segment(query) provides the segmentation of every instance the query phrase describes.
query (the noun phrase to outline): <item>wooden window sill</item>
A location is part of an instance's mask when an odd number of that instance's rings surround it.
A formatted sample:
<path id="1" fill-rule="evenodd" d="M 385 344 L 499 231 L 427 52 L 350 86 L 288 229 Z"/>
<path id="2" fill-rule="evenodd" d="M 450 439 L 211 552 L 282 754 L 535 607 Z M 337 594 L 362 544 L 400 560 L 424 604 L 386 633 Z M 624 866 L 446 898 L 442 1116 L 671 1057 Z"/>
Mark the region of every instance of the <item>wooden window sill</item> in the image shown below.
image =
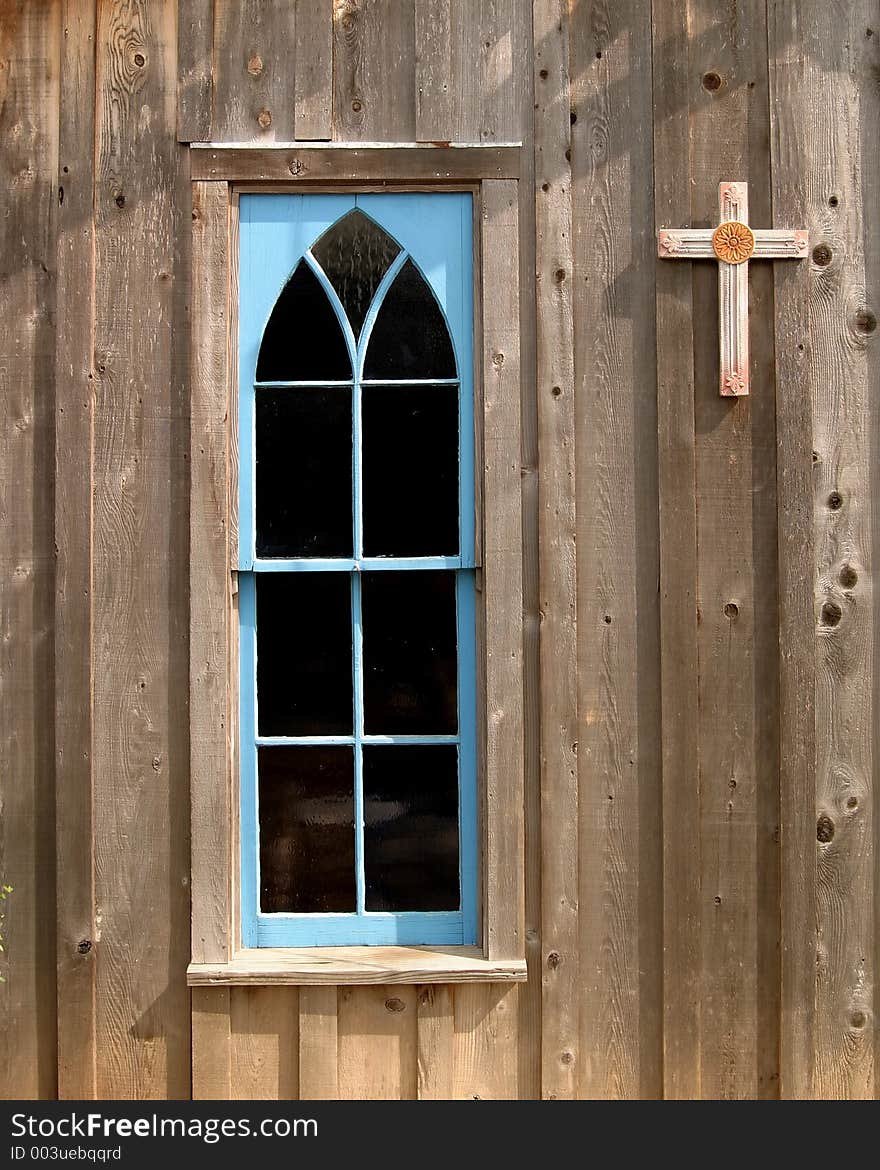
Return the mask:
<path id="1" fill-rule="evenodd" d="M 239 951 L 228 963 L 191 963 L 186 973 L 189 986 L 252 985 L 340 985 L 496 982 L 519 982 L 527 979 L 525 959 L 487 960 L 478 947 L 363 947 L 298 948 L 294 949 L 258 948 Z"/>

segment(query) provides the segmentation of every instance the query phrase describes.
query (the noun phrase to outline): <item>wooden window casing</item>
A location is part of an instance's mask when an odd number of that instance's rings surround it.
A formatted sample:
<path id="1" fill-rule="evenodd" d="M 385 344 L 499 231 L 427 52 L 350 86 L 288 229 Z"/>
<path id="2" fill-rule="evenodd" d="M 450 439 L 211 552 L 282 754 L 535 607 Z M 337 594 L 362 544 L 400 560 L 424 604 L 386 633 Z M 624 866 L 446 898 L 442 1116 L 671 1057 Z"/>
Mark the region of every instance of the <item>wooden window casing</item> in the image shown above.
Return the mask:
<path id="1" fill-rule="evenodd" d="M 190 691 L 192 850 L 192 958 L 189 983 L 442 982 L 525 979 L 523 771 L 522 587 L 518 231 L 518 147 L 398 147 L 224 148 L 192 147 L 193 202 L 190 577 Z M 237 327 L 238 193 L 242 191 L 463 190 L 473 192 L 475 212 L 474 251 L 474 413 L 477 513 L 477 623 L 480 942 L 477 947 L 377 946 L 242 949 L 239 915 L 238 792 L 238 548 Z"/>

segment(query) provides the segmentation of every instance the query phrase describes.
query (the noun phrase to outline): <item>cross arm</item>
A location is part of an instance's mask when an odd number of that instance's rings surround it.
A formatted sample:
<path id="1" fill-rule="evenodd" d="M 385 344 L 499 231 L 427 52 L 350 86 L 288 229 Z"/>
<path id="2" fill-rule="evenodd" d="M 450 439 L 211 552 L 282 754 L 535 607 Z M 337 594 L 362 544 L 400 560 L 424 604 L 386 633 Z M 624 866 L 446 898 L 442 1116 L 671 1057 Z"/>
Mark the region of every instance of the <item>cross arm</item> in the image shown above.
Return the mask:
<path id="1" fill-rule="evenodd" d="M 664 229 L 658 232 L 658 257 L 665 259 L 706 259 L 715 257 L 713 246 L 713 228 L 701 228 L 699 229 Z"/>
<path id="2" fill-rule="evenodd" d="M 753 259 L 794 259 L 806 257 L 808 250 L 808 230 L 762 229 L 754 229 L 755 248 L 752 255 Z"/>

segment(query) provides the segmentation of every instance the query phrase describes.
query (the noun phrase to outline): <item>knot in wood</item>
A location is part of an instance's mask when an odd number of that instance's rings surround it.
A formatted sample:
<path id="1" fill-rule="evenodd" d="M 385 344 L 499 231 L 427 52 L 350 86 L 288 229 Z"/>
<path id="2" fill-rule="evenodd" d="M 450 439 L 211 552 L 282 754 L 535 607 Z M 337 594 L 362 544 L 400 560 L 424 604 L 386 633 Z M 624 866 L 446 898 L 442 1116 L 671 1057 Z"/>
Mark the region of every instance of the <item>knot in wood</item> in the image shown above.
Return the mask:
<path id="1" fill-rule="evenodd" d="M 386 1000 L 384 1005 L 387 1011 L 394 1014 L 398 1014 L 405 1011 L 405 1003 L 399 998 L 393 997 Z"/>
<path id="2" fill-rule="evenodd" d="M 271 113 L 266 107 L 260 110 L 257 119 L 258 123 L 263 130 L 268 129 L 271 125 L 272 120 Z"/>
<path id="3" fill-rule="evenodd" d="M 857 330 L 862 333 L 867 334 L 871 334 L 875 332 L 877 325 L 877 320 L 875 314 L 867 308 L 863 308 L 857 312 L 855 320 Z"/>
<path id="4" fill-rule="evenodd" d="M 554 970 L 558 968 L 561 962 L 561 958 L 558 952 L 554 950 L 549 952 L 547 956 L 547 964 L 550 969 Z"/>
<path id="5" fill-rule="evenodd" d="M 819 816 L 817 820 L 817 840 L 823 844 L 829 843 L 833 839 L 835 831 L 834 822 L 828 814 L 823 812 Z"/>
<path id="6" fill-rule="evenodd" d="M 813 251 L 812 258 L 816 265 L 822 267 L 829 265 L 833 257 L 832 249 L 827 244 L 823 243 L 816 246 Z"/>
<path id="7" fill-rule="evenodd" d="M 835 627 L 839 624 L 842 618 L 842 610 L 840 606 L 837 602 L 829 600 L 822 605 L 820 616 L 821 624 L 825 626 Z"/>
<path id="8" fill-rule="evenodd" d="M 255 77 L 260 75 L 263 70 L 263 62 L 261 57 L 257 54 L 254 54 L 249 60 L 247 64 L 247 70 L 249 74 Z"/>
<path id="9" fill-rule="evenodd" d="M 492 362 L 496 369 L 500 369 L 504 363 L 504 354 L 500 352 L 495 352 L 492 357 Z"/>
<path id="10" fill-rule="evenodd" d="M 77 946 L 77 950 L 79 954 L 84 955 L 90 952 L 92 945 L 91 940 L 85 939 L 79 942 Z"/>
<path id="11" fill-rule="evenodd" d="M 298 176 L 304 173 L 306 169 L 305 163 L 300 159 L 292 159 L 288 165 L 288 170 L 291 175 Z"/>
<path id="12" fill-rule="evenodd" d="M 842 587 L 846 589 L 851 589 L 858 583 L 858 574 L 854 568 L 849 564 L 845 564 L 841 568 L 838 579 Z"/>

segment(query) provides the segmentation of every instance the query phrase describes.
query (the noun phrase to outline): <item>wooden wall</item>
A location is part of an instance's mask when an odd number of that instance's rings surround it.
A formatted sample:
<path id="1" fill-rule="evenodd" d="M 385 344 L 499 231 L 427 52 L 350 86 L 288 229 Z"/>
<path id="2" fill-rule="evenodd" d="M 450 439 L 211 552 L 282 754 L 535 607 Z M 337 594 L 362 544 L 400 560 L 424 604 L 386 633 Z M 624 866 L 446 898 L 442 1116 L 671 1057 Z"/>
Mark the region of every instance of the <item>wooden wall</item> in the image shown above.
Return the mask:
<path id="1" fill-rule="evenodd" d="M 0 461 L 0 879 L 11 884 L 0 1000 L 0 1092 L 9 1097 L 559 1097 L 875 1095 L 874 967 L 879 957 L 877 823 L 873 815 L 877 618 L 871 596 L 880 441 L 876 308 L 880 275 L 879 14 L 870 0 L 632 0 L 0 0 L 0 253 L 2 457 Z M 521 141 L 524 583 L 528 984 L 512 986 L 197 989 L 189 996 L 188 593 L 189 141 Z M 809 263 L 751 266 L 752 397 L 737 402 L 717 397 L 715 266 L 657 263 L 655 228 L 714 223 L 719 180 L 749 180 L 754 224 L 811 228 Z"/>

